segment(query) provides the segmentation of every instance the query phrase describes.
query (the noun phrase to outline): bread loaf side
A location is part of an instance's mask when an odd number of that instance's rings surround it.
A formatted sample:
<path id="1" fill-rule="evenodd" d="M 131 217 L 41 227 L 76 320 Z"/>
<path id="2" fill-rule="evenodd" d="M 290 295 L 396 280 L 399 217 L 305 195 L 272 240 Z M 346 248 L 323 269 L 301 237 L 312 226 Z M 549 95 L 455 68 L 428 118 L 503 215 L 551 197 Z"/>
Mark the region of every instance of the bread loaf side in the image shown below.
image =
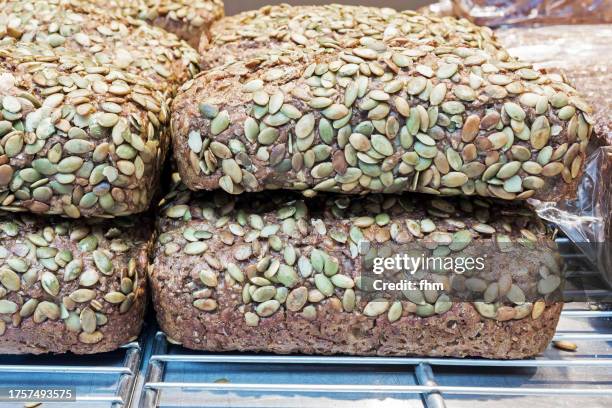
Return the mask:
<path id="1" fill-rule="evenodd" d="M 270 44 L 283 43 L 269 51 L 260 49 L 256 41 L 241 38 L 213 50 L 236 56 L 245 49 L 245 57 L 208 70 L 184 85 L 173 106 L 172 130 L 174 151 L 183 180 L 190 189 L 223 189 L 231 194 L 281 188 L 299 190 L 309 197 L 321 191 L 346 193 L 414 191 L 439 195 L 474 195 L 512 200 L 531 198 L 551 201 L 573 196 L 583 167 L 584 154 L 592 129 L 591 108 L 569 84 L 533 69 L 530 64 L 512 58 L 490 38 L 490 31 L 453 18 L 440 19 L 411 13 L 402 17 L 405 24 L 396 26 L 392 17 L 386 29 L 371 30 L 356 23 L 352 30 L 337 30 L 299 45 L 290 36 L 301 31 L 287 30 Z M 342 14 L 331 13 L 316 27 L 340 27 L 344 21 Z M 304 36 L 311 35 L 304 22 Z"/>
<path id="2" fill-rule="evenodd" d="M 158 225 L 159 232 L 149 276 L 158 321 L 170 340 L 189 348 L 213 351 L 260 351 L 282 353 L 382 355 L 472 356 L 492 358 L 524 358 L 540 353 L 552 338 L 561 308 L 549 295 L 559 289 L 559 264 L 554 245 L 541 222 L 525 208 L 477 200 L 418 199 L 413 196 L 331 196 L 306 200 L 275 193 L 236 198 L 220 193 L 194 200 L 186 191 L 175 193 L 169 202 L 164 203 Z M 435 275 L 431 278 L 444 284 L 445 291 L 417 290 L 406 293 L 406 298 L 367 298 L 362 290 L 365 257 L 358 253 L 363 242 L 378 248 L 390 244 L 405 244 L 426 254 L 446 254 L 453 257 L 485 255 L 487 270 L 480 277 L 455 273 Z M 451 289 L 472 292 L 473 301 L 454 301 L 445 293 Z"/>
<path id="3" fill-rule="evenodd" d="M 134 339 L 140 332 L 146 300 L 146 280 L 145 271 L 150 243 L 150 230 L 145 222 L 141 226 L 136 219 L 74 221 L 57 218 L 26 215 L 13 216 L 4 214 L 0 219 L 0 354 L 43 353 L 57 353 L 70 352 L 84 354 L 110 351 Z"/>

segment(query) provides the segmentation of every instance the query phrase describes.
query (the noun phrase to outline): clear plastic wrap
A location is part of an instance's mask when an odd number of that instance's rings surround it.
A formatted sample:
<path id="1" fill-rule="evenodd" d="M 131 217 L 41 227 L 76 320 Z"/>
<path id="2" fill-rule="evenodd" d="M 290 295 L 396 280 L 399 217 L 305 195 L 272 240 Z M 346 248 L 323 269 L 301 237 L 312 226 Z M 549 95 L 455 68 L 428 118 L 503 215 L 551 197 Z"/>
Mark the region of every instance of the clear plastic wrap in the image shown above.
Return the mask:
<path id="1" fill-rule="evenodd" d="M 478 24 L 491 26 L 512 25 L 557 24 L 595 24 L 612 22 L 612 0 L 484 0 L 453 0 L 453 11 L 455 15 L 466 18 Z"/>
<path id="2" fill-rule="evenodd" d="M 575 200 L 556 202 L 531 202 L 541 217 L 554 223 L 589 257 L 602 273 L 607 282 L 612 286 L 612 84 L 612 25 L 561 25 L 529 28 L 516 28 L 500 29 L 496 33 L 501 44 L 505 46 L 512 55 L 534 64 L 536 68 L 552 73 L 565 76 L 585 97 L 594 109 L 593 116 L 595 137 L 590 148 L 584 175 Z"/>

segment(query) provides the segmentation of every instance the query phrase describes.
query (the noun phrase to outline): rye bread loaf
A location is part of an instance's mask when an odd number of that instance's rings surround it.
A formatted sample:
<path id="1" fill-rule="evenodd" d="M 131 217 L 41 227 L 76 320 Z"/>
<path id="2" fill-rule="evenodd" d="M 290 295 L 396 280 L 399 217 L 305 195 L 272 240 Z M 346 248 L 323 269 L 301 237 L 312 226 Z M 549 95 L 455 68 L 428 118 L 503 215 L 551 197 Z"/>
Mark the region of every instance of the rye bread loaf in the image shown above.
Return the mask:
<path id="1" fill-rule="evenodd" d="M 203 67 L 213 67 L 240 60 L 254 58 L 263 51 L 280 54 L 293 48 L 302 46 L 330 48 L 339 45 L 343 47 L 356 42 L 364 35 L 380 38 L 387 37 L 399 31 L 404 35 L 417 37 L 439 33 L 448 33 L 445 40 L 450 42 L 455 40 L 468 41 L 474 45 L 480 43 L 487 47 L 494 46 L 489 40 L 492 33 L 490 29 L 469 24 L 465 25 L 463 33 L 447 30 L 448 24 L 443 20 L 434 21 L 420 17 L 410 10 L 400 13 L 390 8 L 385 8 L 341 5 L 335 4 L 319 6 L 293 6 L 286 4 L 266 6 L 256 10 L 251 10 L 220 19 L 212 25 L 210 38 L 203 36 L 199 46 Z"/>
<path id="2" fill-rule="evenodd" d="M 146 280 L 145 271 L 150 244 L 151 230 L 143 219 L 89 220 L 74 221 L 53 217 L 42 217 L 31 215 L 8 215 L 4 213 L 0 218 L 0 354 L 43 353 L 57 353 L 70 352 L 84 354 L 110 351 L 132 340 L 140 333 L 146 301 Z"/>
<path id="3" fill-rule="evenodd" d="M 119 17 L 141 20 L 175 34 L 180 38 L 188 42 L 194 47 L 198 47 L 201 37 L 208 38 L 211 24 L 224 16 L 224 6 L 222 0 L 95 0 L 89 1 L 92 5 L 92 12 L 99 12 L 103 10 Z"/>
<path id="4" fill-rule="evenodd" d="M 167 97 L 172 97 L 179 86 L 199 71 L 197 52 L 184 41 L 162 29 L 113 13 L 106 1 L 96 3 L 89 0 L 2 0 L 0 4 L 0 43 L 4 44 L 18 41 L 31 42 L 51 47 L 59 51 L 70 50 L 95 59 L 100 64 L 111 65 L 148 80 Z"/>
<path id="5" fill-rule="evenodd" d="M 562 305 L 548 298 L 559 285 L 559 265 L 553 243 L 539 220 L 525 208 L 478 200 L 452 200 L 417 196 L 330 196 L 305 200 L 286 194 L 254 194 L 235 197 L 215 192 L 197 199 L 186 191 L 175 191 L 163 202 L 157 225 L 159 235 L 154 247 L 153 263 L 149 269 L 149 281 L 159 324 L 171 341 L 189 348 L 212 351 L 259 351 L 280 353 L 380 355 L 471 356 L 494 358 L 522 358 L 536 355 L 544 349 L 553 336 Z M 453 301 L 441 291 L 411 291 L 404 300 L 369 299 L 361 292 L 363 257 L 357 253 L 364 241 L 370 244 L 409 244 L 426 251 L 453 256 L 470 256 L 484 252 L 488 257 L 486 279 L 455 274 L 436 276 L 446 289 L 473 291 L 474 301 Z M 485 249 L 485 243 L 495 246 L 496 250 Z"/>
<path id="6" fill-rule="evenodd" d="M 33 43 L 0 44 L 0 210 L 55 214 L 76 218 L 82 216 L 103 216 L 108 217 L 137 213 L 146 210 L 157 188 L 159 175 L 169 143 L 168 126 L 168 110 L 166 99 L 153 82 L 110 65 L 100 63 L 82 54 L 65 49 L 57 50 Z"/>
<path id="7" fill-rule="evenodd" d="M 191 189 L 222 189 L 233 194 L 279 188 L 299 190 L 309 196 L 321 191 L 349 193 L 414 191 L 433 194 L 491 196 L 508 200 L 534 198 L 546 201 L 572 197 L 582 170 L 585 150 L 592 128 L 591 109 L 569 84 L 550 77 L 513 58 L 486 36 L 488 31 L 475 28 L 468 22 L 445 18 L 443 35 L 434 30 L 411 35 L 398 30 L 360 31 L 349 41 L 289 47 L 258 52 L 256 56 L 211 68 L 183 86 L 173 105 L 172 129 L 174 152 L 183 181 Z M 436 26 L 436 17 L 416 15 L 419 26 Z"/>

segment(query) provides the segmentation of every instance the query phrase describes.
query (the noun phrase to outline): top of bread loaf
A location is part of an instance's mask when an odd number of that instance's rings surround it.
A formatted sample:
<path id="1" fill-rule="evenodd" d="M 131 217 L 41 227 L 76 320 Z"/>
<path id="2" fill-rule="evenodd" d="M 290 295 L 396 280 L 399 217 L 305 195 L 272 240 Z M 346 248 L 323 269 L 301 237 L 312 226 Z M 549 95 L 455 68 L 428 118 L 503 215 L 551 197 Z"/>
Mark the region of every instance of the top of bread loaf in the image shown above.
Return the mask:
<path id="1" fill-rule="evenodd" d="M 95 12 L 101 10 L 117 16 L 128 17 L 133 19 L 145 21 L 175 34 L 196 48 L 202 35 L 207 36 L 211 24 L 224 15 L 224 6 L 222 0 L 85 0 L 92 5 L 91 11 Z M 83 0 L 69 0 L 73 2 L 83 3 Z"/>
<path id="2" fill-rule="evenodd" d="M 28 210 L 36 213 L 61 214 L 68 217 L 125 215 L 146 210 L 153 195 L 168 143 L 166 98 L 156 89 L 154 83 L 110 65 L 102 64 L 82 54 L 68 50 L 53 49 L 32 43 L 0 44 L 0 209 L 12 211 Z"/>
<path id="3" fill-rule="evenodd" d="M 92 10 L 90 2 L 71 0 L 43 1 L 38 0 L 3 1 L 0 11 L 0 44 L 4 44 L 18 42 L 34 42 L 42 46 L 47 46 L 60 52 L 64 49 L 83 53 L 92 57 L 99 63 L 116 67 L 150 80 L 156 88 L 168 96 L 172 96 L 181 84 L 198 72 L 198 54 L 187 43 L 159 28 L 140 23 L 136 24 L 128 19 Z"/>
<path id="4" fill-rule="evenodd" d="M 282 4 L 245 12 L 219 20 L 213 24 L 211 40 L 202 37 L 200 44 L 203 66 L 218 66 L 224 63 L 252 58 L 262 51 L 278 54 L 295 47 L 308 47 L 342 49 L 358 46 L 359 40 L 365 36 L 379 39 L 401 37 L 413 41 L 426 40 L 434 38 L 439 44 L 473 46 L 493 51 L 499 47 L 492 39 L 492 32 L 489 28 L 477 26 L 465 20 L 443 19 L 429 16 L 425 17 L 413 11 L 398 12 L 390 8 L 339 5 L 335 4 L 322 6 L 293 6 Z"/>

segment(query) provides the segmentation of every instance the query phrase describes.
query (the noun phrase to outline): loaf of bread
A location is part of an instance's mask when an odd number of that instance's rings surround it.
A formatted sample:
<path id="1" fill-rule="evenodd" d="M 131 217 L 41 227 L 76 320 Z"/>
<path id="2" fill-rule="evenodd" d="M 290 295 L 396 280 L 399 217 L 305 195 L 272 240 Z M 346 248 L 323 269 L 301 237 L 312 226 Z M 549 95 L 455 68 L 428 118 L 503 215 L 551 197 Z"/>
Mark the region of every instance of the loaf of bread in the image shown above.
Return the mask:
<path id="1" fill-rule="evenodd" d="M 169 142 L 167 122 L 169 118 L 166 100 L 153 82 L 110 65 L 102 64 L 80 53 L 72 53 L 68 50 L 56 50 L 31 43 L 21 43 L 0 45 L 0 210 L 55 214 L 76 218 L 82 216 L 117 216 L 141 212 L 147 209 L 158 184 L 159 174 Z"/>
<path id="2" fill-rule="evenodd" d="M 31 42 L 51 47 L 59 51 L 70 50 L 96 60 L 100 64 L 111 65 L 148 80 L 167 97 L 173 96 L 179 86 L 198 72 L 198 53 L 185 42 L 159 28 L 138 21 L 139 25 L 121 16 L 114 16 L 107 4 L 97 4 L 88 0 L 60 0 L 51 2 L 42 0 L 0 0 L 0 45 L 18 41 Z"/>
<path id="3" fill-rule="evenodd" d="M 201 36 L 208 38 L 210 25 L 224 15 L 224 6 L 222 0 L 92 0 L 84 0 L 92 4 L 92 12 L 108 12 L 119 17 L 126 17 L 145 21 L 175 34 L 182 39 L 189 42 L 192 46 L 197 47 Z"/>
<path id="4" fill-rule="evenodd" d="M 149 278 L 158 321 L 170 340 L 189 348 L 212 351 L 260 351 L 282 353 L 379 355 L 472 356 L 509 359 L 533 356 L 542 351 L 552 338 L 562 305 L 549 297 L 560 287 L 559 262 L 554 243 L 537 217 L 525 208 L 503 203 L 467 199 L 455 200 L 408 195 L 328 196 L 302 200 L 298 197 L 281 193 L 253 194 L 236 197 L 216 192 L 194 199 L 189 191 L 172 192 L 162 204 Z M 359 254 L 364 244 L 373 248 L 388 244 L 403 244 L 427 254 L 455 257 L 483 255 L 487 258 L 485 270 L 480 276 L 455 273 L 434 275 L 433 279 L 443 283 L 445 290 L 415 290 L 395 301 L 381 298 L 368 299 L 362 290 L 364 257 Z M 445 293 L 451 289 L 469 292 L 473 301 L 454 301 Z"/>
<path id="5" fill-rule="evenodd" d="M 591 108 L 569 85 L 532 69 L 530 64 L 513 59 L 489 38 L 489 31 L 458 20 L 412 14 L 403 26 L 390 25 L 371 31 L 356 24 L 349 39 L 309 42 L 278 47 L 271 41 L 271 51 L 261 50 L 252 56 L 212 68 L 183 86 L 173 105 L 172 129 L 174 152 L 183 181 L 191 189 L 223 189 L 231 194 L 282 188 L 303 191 L 308 197 L 320 191 L 349 193 L 414 191 L 439 195 L 467 195 L 490 196 L 510 200 L 526 199 L 555 200 L 573 196 L 583 167 L 584 152 L 592 130 Z M 316 27 L 341 27 L 344 18 L 330 18 L 317 21 Z M 315 36 L 308 29 L 301 33 L 297 28 L 310 26 L 305 23 L 289 30 L 290 35 Z M 220 45 L 218 51 L 230 53 L 232 46 Z M 249 39 L 239 47 L 250 48 Z"/>
<path id="6" fill-rule="evenodd" d="M 42 217 L 30 215 L 4 215 L 0 216 L 0 354 L 43 353 L 51 352 L 56 353 L 70 352 L 82 354 L 110 351 L 134 339 L 139 333 L 143 320 L 143 314 L 146 303 L 146 280 L 145 271 L 150 243 L 150 230 L 147 223 L 135 218 L 111 220 L 67 220 L 55 217 Z"/>
<path id="7" fill-rule="evenodd" d="M 333 4 L 321 6 L 291 6 L 287 4 L 278 4 L 247 11 L 217 20 L 211 27 L 212 37 L 202 36 L 199 46 L 203 67 L 213 67 L 240 60 L 254 58 L 263 51 L 281 54 L 286 50 L 301 46 L 330 48 L 336 45 L 349 46 L 366 33 L 371 36 L 384 37 L 396 30 L 406 29 L 406 24 L 412 24 L 414 33 L 426 33 L 445 32 L 446 23 L 440 20 L 433 25 L 431 20 L 419 18 L 411 11 L 399 13 L 390 8 L 355 6 Z M 488 41 L 492 33 L 490 29 L 466 24 L 464 40 L 469 38 L 475 44 L 480 41 L 487 46 L 495 45 Z M 457 32 L 451 32 L 450 36 L 454 37 Z"/>

